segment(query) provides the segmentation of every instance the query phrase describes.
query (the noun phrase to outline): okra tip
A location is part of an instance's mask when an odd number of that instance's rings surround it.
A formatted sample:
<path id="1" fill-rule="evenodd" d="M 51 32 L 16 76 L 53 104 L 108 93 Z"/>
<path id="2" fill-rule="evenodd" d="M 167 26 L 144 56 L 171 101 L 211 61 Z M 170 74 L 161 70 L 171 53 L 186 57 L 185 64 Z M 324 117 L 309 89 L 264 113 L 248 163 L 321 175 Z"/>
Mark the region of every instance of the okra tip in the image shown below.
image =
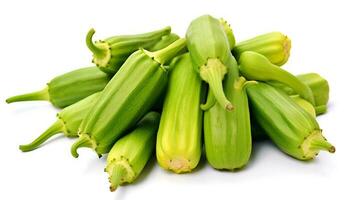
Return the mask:
<path id="1" fill-rule="evenodd" d="M 13 96 L 6 99 L 6 103 L 10 103 L 24 101 L 28 101 L 45 100 L 49 100 L 50 98 L 49 99 L 48 87 L 45 87 L 44 89 L 37 91 L 29 93 Z"/>
<path id="2" fill-rule="evenodd" d="M 95 29 L 93 28 L 91 28 L 88 32 L 86 36 L 86 44 L 89 49 L 93 54 L 97 54 L 100 55 L 104 53 L 104 50 L 100 48 L 94 43 L 92 39 L 95 32 Z"/>
<path id="3" fill-rule="evenodd" d="M 311 141 L 311 145 L 310 148 L 316 150 L 323 150 L 327 151 L 331 153 L 335 153 L 336 149 L 336 148 L 325 139 L 316 139 Z"/>
<path id="4" fill-rule="evenodd" d="M 71 149 L 71 153 L 73 157 L 78 158 L 79 155 L 77 151 L 78 149 L 79 148 L 84 147 L 93 148 L 94 144 L 93 146 L 93 141 L 88 137 L 90 136 L 85 135 L 81 135 L 77 141 L 72 145 Z"/>
<path id="5" fill-rule="evenodd" d="M 64 131 L 63 122 L 62 122 L 59 120 L 58 120 L 53 124 L 43 133 L 32 142 L 28 144 L 24 145 L 20 145 L 19 148 L 22 152 L 26 152 L 31 151 L 36 149 L 42 144 L 50 138 L 55 135 L 63 131 Z"/>

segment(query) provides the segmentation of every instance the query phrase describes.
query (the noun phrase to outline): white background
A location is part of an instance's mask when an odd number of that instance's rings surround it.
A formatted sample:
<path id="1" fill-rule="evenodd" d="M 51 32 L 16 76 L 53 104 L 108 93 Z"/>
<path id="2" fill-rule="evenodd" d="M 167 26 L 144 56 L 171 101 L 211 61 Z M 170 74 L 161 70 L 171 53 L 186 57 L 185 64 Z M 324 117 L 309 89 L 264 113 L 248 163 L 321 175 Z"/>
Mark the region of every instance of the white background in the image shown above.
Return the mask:
<path id="1" fill-rule="evenodd" d="M 308 1 L 308 3 L 282 1 L 253 1 L 191 0 L 191 2 L 162 0 L 132 1 L 68 1 L 13 0 L 0 2 L 0 82 L 0 119 L 1 131 L 0 150 L 1 154 L 0 171 L 0 199 L 171 199 L 299 199 L 356 199 L 356 150 L 357 146 L 356 117 L 356 63 L 357 55 L 356 7 L 352 1 Z M 214 170 L 203 160 L 196 171 L 190 174 L 177 175 L 164 171 L 153 160 L 135 184 L 120 188 L 114 193 L 109 192 L 107 174 L 103 172 L 105 164 L 105 158 L 98 160 L 95 154 L 89 150 L 80 150 L 80 157 L 74 160 L 68 151 L 73 141 L 62 137 L 51 140 L 46 146 L 30 153 L 23 153 L 18 150 L 18 145 L 28 142 L 47 128 L 55 119 L 56 110 L 46 102 L 19 103 L 8 105 L 4 103 L 5 97 L 42 88 L 46 82 L 56 75 L 81 67 L 90 65 L 91 55 L 85 46 L 84 37 L 89 28 L 95 27 L 97 39 L 117 34 L 145 32 L 168 25 L 172 26 L 173 31 L 183 36 L 188 25 L 193 18 L 206 13 L 219 17 L 223 17 L 231 23 L 238 41 L 270 31 L 280 31 L 288 35 L 292 40 L 291 57 L 285 68 L 296 74 L 307 72 L 318 72 L 329 80 L 331 89 L 329 109 L 329 113 L 318 118 L 325 135 L 338 149 L 334 155 L 322 152 L 317 159 L 311 162 L 299 162 L 285 155 L 268 142 L 255 144 L 251 161 L 245 169 L 237 172 L 222 172 Z"/>

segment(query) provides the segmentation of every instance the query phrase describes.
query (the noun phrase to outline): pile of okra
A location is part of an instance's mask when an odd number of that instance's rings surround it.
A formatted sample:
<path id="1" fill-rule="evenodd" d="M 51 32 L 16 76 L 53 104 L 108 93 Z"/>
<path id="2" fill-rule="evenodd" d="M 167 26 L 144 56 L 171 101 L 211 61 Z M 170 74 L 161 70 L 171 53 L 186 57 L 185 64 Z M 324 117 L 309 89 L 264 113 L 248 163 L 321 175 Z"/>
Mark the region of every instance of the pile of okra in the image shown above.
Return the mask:
<path id="1" fill-rule="evenodd" d="M 32 151 L 43 145 L 49 138 L 60 133 L 68 137 L 76 138 L 70 150 L 73 157 L 78 158 L 78 148 L 86 147 L 92 149 L 99 157 L 108 153 L 105 171 L 109 174 L 110 190 L 113 191 L 120 185 L 131 183 L 138 177 L 149 160 L 155 156 L 158 163 L 163 169 L 179 174 L 194 171 L 204 153 L 210 166 L 218 170 L 236 171 L 249 163 L 253 142 L 259 140 L 270 140 L 285 154 L 302 161 L 314 159 L 321 150 L 335 153 L 335 147 L 326 140 L 317 121 L 316 116 L 326 113 L 329 96 L 329 86 L 327 81 L 317 73 L 309 73 L 294 75 L 285 70 L 282 66 L 288 61 L 291 47 L 291 40 L 285 35 L 279 32 L 269 32 L 244 41 L 236 41 L 232 28 L 225 20 L 203 15 L 193 20 L 188 27 L 184 38 L 171 32 L 171 27 L 144 33 L 131 35 L 118 35 L 99 40 L 92 40 L 95 30 L 91 29 L 86 36 L 86 44 L 92 55 L 92 67 L 81 68 L 55 77 L 41 90 L 8 98 L 6 103 L 37 100 L 47 100 L 55 107 L 61 108 L 54 123 L 31 143 L 19 146 L 22 152 Z"/>

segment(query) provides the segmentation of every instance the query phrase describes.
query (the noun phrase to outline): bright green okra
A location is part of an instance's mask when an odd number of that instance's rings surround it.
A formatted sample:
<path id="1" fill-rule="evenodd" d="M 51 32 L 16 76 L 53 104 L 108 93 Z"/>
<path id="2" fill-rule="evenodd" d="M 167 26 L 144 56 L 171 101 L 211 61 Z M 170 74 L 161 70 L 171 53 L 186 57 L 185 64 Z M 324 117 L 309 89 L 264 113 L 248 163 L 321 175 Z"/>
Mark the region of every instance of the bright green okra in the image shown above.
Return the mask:
<path id="1" fill-rule="evenodd" d="M 155 112 L 150 112 L 143 117 L 136 126 L 135 129 L 125 136 L 117 141 L 110 151 L 108 155 L 107 161 L 107 165 L 105 169 L 109 176 L 110 186 L 110 191 L 115 191 L 119 185 L 122 185 L 126 183 L 132 183 L 138 177 L 153 154 L 155 148 L 155 144 L 156 134 L 159 124 L 160 118 L 160 114 Z"/>
<path id="2" fill-rule="evenodd" d="M 285 84 L 290 87 L 298 94 L 303 98 L 310 102 L 311 104 L 315 105 L 313 94 L 310 88 L 305 84 L 293 75 L 287 71 L 273 64 L 264 56 L 258 53 L 250 51 L 246 51 L 241 54 L 239 60 L 240 67 L 240 71 L 244 77 L 250 80 L 265 81 L 274 81 Z"/>
<path id="3" fill-rule="evenodd" d="M 327 106 L 329 98 L 329 85 L 327 80 L 325 79 L 320 75 L 316 73 L 308 73 L 304 74 L 301 74 L 296 76 L 299 80 L 308 86 L 312 91 L 315 103 L 314 109 L 315 108 L 316 115 L 320 115 L 326 112 L 327 110 Z M 296 95 L 296 92 L 291 88 L 290 87 L 280 83 L 274 82 L 270 82 L 268 83 L 283 90 L 289 95 L 292 96 L 292 95 Z"/>
<path id="4" fill-rule="evenodd" d="M 219 20 L 208 15 L 204 15 L 193 20 L 189 26 L 186 33 L 187 43 L 187 47 L 191 55 L 194 68 L 200 75 L 201 79 L 202 79 L 209 84 L 209 90 L 212 91 L 213 96 L 221 106 L 229 110 L 233 110 L 234 108 L 231 102 L 227 98 L 223 91 L 222 81 L 224 78 L 227 71 L 226 63 L 231 55 L 229 42 L 223 27 L 219 21 Z"/>
<path id="5" fill-rule="evenodd" d="M 32 142 L 28 144 L 24 145 L 20 145 L 20 150 L 24 152 L 35 150 L 37 148 L 50 138 L 57 134 L 62 133 L 67 137 L 79 137 L 77 132 L 80 124 L 90 109 L 93 105 L 99 98 L 101 92 L 98 92 L 87 97 L 65 108 L 57 113 L 57 120 L 43 133 Z"/>
<path id="6" fill-rule="evenodd" d="M 176 173 L 184 173 L 189 172 L 195 168 L 199 162 L 201 155 L 201 151 L 202 145 L 201 141 L 202 125 L 202 110 L 200 109 L 200 105 L 204 92 L 200 78 L 193 68 L 190 56 L 187 52 L 173 61 L 170 65 L 174 65 L 173 69 L 170 73 L 167 91 L 165 99 L 157 138 L 156 149 L 156 156 L 160 166 Z"/>
<path id="7" fill-rule="evenodd" d="M 302 160 L 308 160 L 312 159 L 322 150 L 328 151 L 332 153 L 335 152 L 335 147 L 328 142 L 324 137 L 320 128 L 315 118 L 310 114 L 294 102 L 294 100 L 281 90 L 275 88 L 265 83 L 259 83 L 254 85 L 248 85 L 247 90 L 251 111 L 258 123 L 265 132 L 280 149 L 287 154 L 295 158 Z"/>
<path id="8" fill-rule="evenodd" d="M 216 102 L 211 108 L 210 108 L 204 112 L 204 139 L 206 155 L 208 161 L 211 166 L 217 169 L 226 169 L 231 170 L 241 168 L 247 164 L 249 160 L 251 152 L 252 144 L 251 138 L 250 119 L 247 95 L 245 90 L 246 84 L 254 84 L 254 82 L 246 82 L 245 78 L 239 75 L 237 62 L 232 55 L 230 61 L 227 65 L 228 69 L 227 76 L 223 82 L 224 90 L 228 98 L 236 108 L 233 112 L 228 112 Z"/>
<path id="9" fill-rule="evenodd" d="M 272 63 L 278 66 L 281 66 L 287 62 L 289 58 L 290 54 L 291 44 L 291 40 L 285 35 L 279 32 L 271 32 L 240 42 L 234 47 L 232 51 L 238 61 L 241 54 L 246 51 L 253 51 L 261 54 L 265 56 Z"/>
<path id="10" fill-rule="evenodd" d="M 106 74 L 95 67 L 87 67 L 72 71 L 56 77 L 50 81 L 44 89 L 35 92 L 14 96 L 7 99 L 6 102 L 9 103 L 23 101 L 28 101 L 43 100 L 50 101 L 54 106 L 59 108 L 63 108 L 79 101 L 90 95 L 103 90 L 106 85 L 109 81 L 111 77 Z"/>
<path id="11" fill-rule="evenodd" d="M 87 35 L 86 40 L 86 44 L 89 49 L 93 54 L 93 63 L 103 71 L 110 74 L 115 74 L 128 57 L 134 52 L 141 48 L 146 48 L 150 47 L 160 40 L 164 36 L 170 34 L 172 28 L 168 27 L 158 30 L 141 34 L 131 35 L 126 35 L 114 36 L 106 39 L 93 42 L 92 38 L 95 32 L 95 29 L 90 29 Z"/>
<path id="12" fill-rule="evenodd" d="M 104 89 L 100 98 L 92 108 L 81 124 L 79 130 L 79 138 L 72 146 L 71 152 L 74 157 L 78 157 L 77 149 L 81 147 L 88 147 L 93 149 L 100 155 L 108 152 L 113 145 L 127 130 L 135 125 L 151 108 L 165 89 L 170 67 L 162 64 L 176 56 L 178 52 L 185 48 L 186 43 L 186 39 L 179 39 L 167 47 L 159 51 L 151 52 L 141 49 L 135 52 L 130 56 Z"/>

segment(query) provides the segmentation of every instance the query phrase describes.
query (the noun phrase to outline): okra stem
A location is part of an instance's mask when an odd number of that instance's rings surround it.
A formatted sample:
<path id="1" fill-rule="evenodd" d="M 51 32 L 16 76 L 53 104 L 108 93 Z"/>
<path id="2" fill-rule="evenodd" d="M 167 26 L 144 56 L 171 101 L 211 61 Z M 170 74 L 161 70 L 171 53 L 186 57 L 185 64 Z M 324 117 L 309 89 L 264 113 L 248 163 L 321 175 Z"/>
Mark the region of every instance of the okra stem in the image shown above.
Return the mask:
<path id="1" fill-rule="evenodd" d="M 19 148 L 21 151 L 26 152 L 31 151 L 37 148 L 51 137 L 55 135 L 64 131 L 64 127 L 63 123 L 59 120 L 56 121 L 56 122 L 51 125 L 48 129 L 32 142 L 28 144 L 24 145 L 20 145 Z"/>
<path id="2" fill-rule="evenodd" d="M 207 97 L 207 99 L 205 103 L 200 105 L 200 107 L 203 111 L 207 111 L 208 110 L 215 105 L 216 101 L 216 100 L 211 90 L 209 90 Z"/>
<path id="3" fill-rule="evenodd" d="M 95 32 L 95 31 L 92 27 L 88 32 L 86 38 L 86 44 L 87 46 L 93 54 L 98 55 L 96 56 L 100 55 L 104 56 L 106 50 L 100 48 L 96 45 L 93 43 L 92 38 Z"/>
<path id="4" fill-rule="evenodd" d="M 14 96 L 7 99 L 6 100 L 7 103 L 10 103 L 22 101 L 26 101 L 43 100 L 49 100 L 48 87 L 45 87 L 44 89 L 30 93 L 23 94 Z"/>
<path id="5" fill-rule="evenodd" d="M 129 163 L 125 160 L 120 160 L 110 164 L 106 169 L 106 171 L 109 175 L 110 186 L 110 190 L 111 192 L 115 191 L 118 187 L 120 185 L 124 183 L 131 183 L 135 178 L 135 173 Z"/>
<path id="6" fill-rule="evenodd" d="M 227 67 L 223 65 L 223 63 L 218 59 L 208 59 L 207 64 L 201 67 L 200 68 L 200 75 L 202 79 L 206 81 L 209 85 L 209 87 L 219 104 L 225 108 L 226 110 L 231 111 L 235 108 L 234 107 L 230 101 L 227 98 L 224 93 L 224 92 L 222 84 L 222 80 L 224 76 L 227 72 Z"/>
<path id="7" fill-rule="evenodd" d="M 323 139 L 315 139 L 313 140 L 312 140 L 310 145 L 310 149 L 317 150 L 323 150 L 327 151 L 331 153 L 334 153 L 335 151 L 335 147 L 327 141 Z"/>
<path id="8" fill-rule="evenodd" d="M 186 39 L 182 38 L 177 40 L 165 48 L 154 52 L 150 52 L 146 51 L 146 53 L 156 61 L 161 64 L 163 65 L 169 61 L 173 58 L 177 56 L 177 55 L 181 50 L 185 48 L 186 44 Z"/>
<path id="9" fill-rule="evenodd" d="M 78 158 L 79 155 L 77 151 L 78 148 L 85 147 L 93 148 L 94 150 L 93 146 L 94 144 L 93 142 L 89 137 L 88 135 L 81 135 L 79 139 L 72 145 L 71 149 L 71 153 L 73 157 Z M 100 155 L 99 156 L 100 158 Z"/>

